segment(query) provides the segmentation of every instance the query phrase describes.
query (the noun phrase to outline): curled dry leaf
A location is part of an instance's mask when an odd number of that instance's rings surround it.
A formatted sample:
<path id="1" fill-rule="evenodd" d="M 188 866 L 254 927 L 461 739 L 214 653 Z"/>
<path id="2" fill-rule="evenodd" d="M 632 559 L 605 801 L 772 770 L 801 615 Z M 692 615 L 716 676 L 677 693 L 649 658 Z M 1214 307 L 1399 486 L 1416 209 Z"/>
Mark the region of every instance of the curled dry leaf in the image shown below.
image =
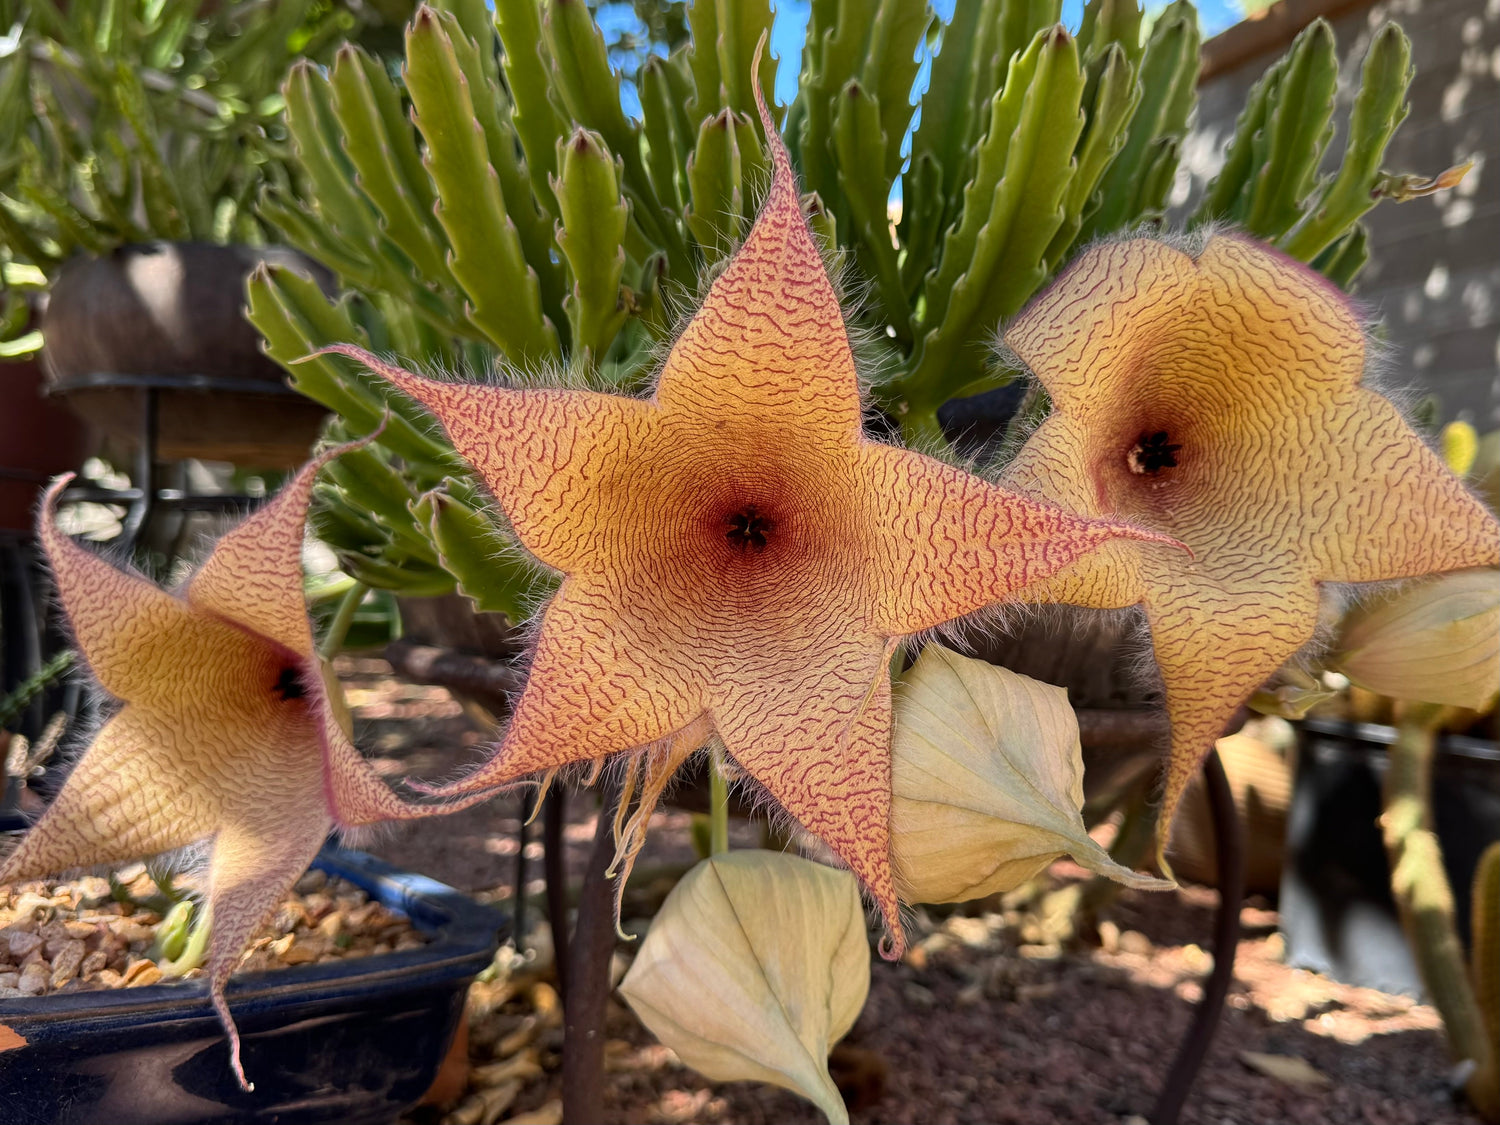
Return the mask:
<path id="1" fill-rule="evenodd" d="M 1448 574 L 1407 587 L 1393 598 L 1353 611 L 1346 620 L 1332 665 L 1361 687 L 1399 699 L 1485 709 L 1500 691 L 1500 578 L 1494 570 L 1482 569 Z"/>
<path id="2" fill-rule="evenodd" d="M 714 856 L 693 867 L 667 898 L 619 989 L 645 1025 L 689 1066 L 715 1081 L 756 1080 L 790 1089 L 814 1102 L 833 1123 L 847 1123 L 849 1115 L 827 1069 L 828 1049 L 848 1031 L 863 1006 L 868 991 L 870 952 L 857 884 L 849 873 L 788 855 L 764 851 L 739 851 Z"/>
<path id="3" fill-rule="evenodd" d="M 915 902 L 963 901 L 1013 889 L 1065 853 L 1089 869 L 1131 886 L 1165 890 L 1170 884 L 1119 866 L 1088 834 L 1081 819 L 1083 766 L 1078 726 L 1065 691 L 930 643 L 894 691 L 896 721 L 893 745 L 893 855 L 901 896 Z"/>

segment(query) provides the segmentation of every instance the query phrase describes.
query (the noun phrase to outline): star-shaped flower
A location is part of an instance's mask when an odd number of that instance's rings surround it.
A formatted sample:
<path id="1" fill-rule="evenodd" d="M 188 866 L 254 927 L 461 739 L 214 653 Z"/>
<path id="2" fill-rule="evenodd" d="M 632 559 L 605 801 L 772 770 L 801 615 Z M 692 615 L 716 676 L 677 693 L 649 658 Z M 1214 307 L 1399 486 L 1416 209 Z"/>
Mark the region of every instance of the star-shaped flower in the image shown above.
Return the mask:
<path id="1" fill-rule="evenodd" d="M 1026 599 L 1107 608 L 1144 605 L 1173 729 L 1158 838 L 1164 846 L 1181 792 L 1237 708 L 1316 632 L 1320 582 L 1372 582 L 1500 562 L 1500 526 L 1382 396 L 1360 384 L 1368 358 L 1365 332 L 1345 295 L 1302 264 L 1244 236 L 1212 236 L 1196 257 L 1159 240 L 1137 239 L 1102 245 L 1084 253 L 1004 334 L 1005 342 L 1050 392 L 1054 408 L 1007 469 L 1006 483 L 1082 514 L 1128 519 L 1169 534 L 1191 548 L 1191 556 L 1147 543 L 1114 543 L 1022 595 Z"/>
<path id="2" fill-rule="evenodd" d="M 561 389 L 518 389 L 429 381 L 350 346 L 330 349 L 357 359 L 427 406 L 491 489 L 525 548 L 566 577 L 543 613 L 529 679 L 493 758 L 446 793 L 493 787 L 524 775 L 657 744 L 707 718 L 740 768 L 855 871 L 883 911 L 896 950 L 902 941 L 889 857 L 891 704 L 887 667 L 894 640 L 988 606 L 1111 539 L 1156 537 L 1122 524 L 1081 519 L 1010 493 L 949 465 L 865 438 L 855 366 L 838 301 L 803 214 L 785 149 L 761 108 L 773 155 L 774 179 L 756 224 L 672 348 L 649 401 Z M 677 761 L 680 741 L 656 758 Z"/>
<path id="3" fill-rule="evenodd" d="M 451 810 L 409 805 L 395 795 L 358 753 L 333 713 L 304 605 L 301 560 L 304 522 L 313 480 L 321 465 L 344 450 L 334 449 L 303 468 L 272 501 L 222 538 L 180 597 L 111 565 L 58 530 L 52 504 L 70 477 L 63 477 L 47 491 L 38 530 L 79 649 L 102 687 L 125 704 L 102 727 L 47 810 L 0 868 L 0 883 L 91 865 L 132 860 L 207 841 L 207 901 L 212 927 L 207 967 L 211 998 L 229 1036 L 234 1074 L 248 1088 L 239 1057 L 239 1038 L 224 997 L 224 987 L 246 945 L 316 854 L 330 829 Z"/>

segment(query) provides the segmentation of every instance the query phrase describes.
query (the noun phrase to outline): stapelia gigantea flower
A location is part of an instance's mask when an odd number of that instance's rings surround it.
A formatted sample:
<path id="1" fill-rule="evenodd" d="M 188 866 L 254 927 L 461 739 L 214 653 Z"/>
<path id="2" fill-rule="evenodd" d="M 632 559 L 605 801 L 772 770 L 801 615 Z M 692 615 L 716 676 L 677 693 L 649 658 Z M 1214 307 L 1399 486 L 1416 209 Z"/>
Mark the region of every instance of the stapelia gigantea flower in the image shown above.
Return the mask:
<path id="1" fill-rule="evenodd" d="M 1144 605 L 1171 721 L 1171 748 L 1157 840 L 1164 846 L 1183 789 L 1238 707 L 1315 633 L 1320 582 L 1367 582 L 1493 564 L 1500 560 L 1500 526 L 1382 396 L 1362 385 L 1368 342 L 1349 299 L 1314 271 L 1245 236 L 1212 236 L 1196 256 L 1158 240 L 1130 239 L 1089 249 L 1019 316 L 1003 339 L 1049 391 L 1055 410 L 1032 435 L 1006 473 L 1006 483 L 1082 514 L 1128 519 L 1169 534 L 1190 547 L 1191 556 L 1147 543 L 1114 543 L 1021 597 L 1105 608 Z"/>
<path id="2" fill-rule="evenodd" d="M 869 888 L 892 933 L 891 954 L 903 944 L 889 859 L 891 702 L 886 665 L 896 639 L 999 602 L 1021 585 L 1051 575 L 1100 543 L 1119 537 L 1157 537 L 1122 524 L 1085 520 L 1013 494 L 934 459 L 865 439 L 854 362 L 837 298 L 800 206 L 787 154 L 762 107 L 773 158 L 773 183 L 753 228 L 671 350 L 649 401 L 562 389 L 520 389 L 429 381 L 346 345 L 330 349 L 360 360 L 428 407 L 492 491 L 526 549 L 565 578 L 543 613 L 529 679 L 494 757 L 446 792 L 468 792 L 559 766 L 668 742 L 657 757 L 670 764 L 709 721 L 736 762 L 803 826 L 827 843 Z"/>
<path id="3" fill-rule="evenodd" d="M 229 1037 L 232 1068 L 246 1087 L 238 1036 L 223 990 L 245 947 L 318 851 L 331 826 L 347 827 L 444 811 L 403 803 L 360 756 L 334 715 L 304 606 L 301 561 L 304 522 L 315 473 L 339 448 L 304 467 L 270 503 L 225 535 L 179 597 L 116 568 L 57 529 L 51 507 L 69 476 L 51 486 L 44 503 L 38 530 L 78 646 L 101 686 L 125 705 L 106 722 L 75 766 L 55 800 L 0 868 L 0 883 L 91 865 L 131 860 L 202 842 L 208 843 L 206 899 L 212 926 L 207 971 L 212 1000 Z"/>

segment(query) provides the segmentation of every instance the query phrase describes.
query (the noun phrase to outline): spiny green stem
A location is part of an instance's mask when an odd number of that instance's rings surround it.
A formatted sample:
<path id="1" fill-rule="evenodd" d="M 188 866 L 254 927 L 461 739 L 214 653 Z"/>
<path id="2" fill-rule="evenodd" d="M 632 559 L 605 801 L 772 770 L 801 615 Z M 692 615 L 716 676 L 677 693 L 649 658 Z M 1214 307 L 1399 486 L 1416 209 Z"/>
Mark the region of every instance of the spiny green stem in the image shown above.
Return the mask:
<path id="1" fill-rule="evenodd" d="M 1455 927 L 1453 894 L 1442 861 L 1441 847 L 1432 826 L 1431 771 L 1435 747 L 1435 730 L 1446 708 L 1433 704 L 1413 705 L 1402 717 L 1396 740 L 1389 749 L 1389 766 L 1385 782 L 1385 805 L 1381 823 L 1391 868 L 1391 884 L 1396 903 L 1423 981 L 1442 1017 L 1454 1059 L 1476 1063 L 1475 1078 L 1493 1074 L 1495 1062 L 1481 1012 L 1466 969 L 1464 951 Z"/>
<path id="2" fill-rule="evenodd" d="M 319 655 L 326 660 L 332 660 L 340 651 L 350 628 L 355 614 L 369 588 L 366 584 L 356 581 L 343 596 L 318 650 Z"/>

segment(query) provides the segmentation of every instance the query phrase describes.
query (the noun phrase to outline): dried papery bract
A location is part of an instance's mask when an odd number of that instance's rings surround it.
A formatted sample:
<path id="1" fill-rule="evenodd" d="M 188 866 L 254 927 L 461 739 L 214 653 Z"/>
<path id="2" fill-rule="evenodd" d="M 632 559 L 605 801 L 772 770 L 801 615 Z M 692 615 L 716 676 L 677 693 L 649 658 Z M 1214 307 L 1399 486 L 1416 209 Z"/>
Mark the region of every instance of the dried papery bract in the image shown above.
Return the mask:
<path id="1" fill-rule="evenodd" d="M 1145 889 L 1167 889 L 1171 884 L 1120 867 L 1088 833 L 1082 821 L 1083 765 L 1077 720 L 1063 690 L 930 643 L 895 688 L 892 843 L 898 890 L 906 901 L 938 903 L 969 900 L 1013 889 L 1065 854 L 1096 873 Z"/>
<path id="2" fill-rule="evenodd" d="M 356 751 L 332 706 L 304 606 L 301 561 L 304 521 L 317 469 L 349 446 L 331 450 L 301 470 L 270 503 L 223 537 L 179 597 L 116 567 L 72 541 L 54 524 L 53 505 L 70 477 L 53 484 L 44 501 L 38 528 L 76 644 L 102 687 L 125 704 L 98 732 L 49 808 L 0 868 L 0 884 L 86 866 L 131 860 L 199 843 L 208 843 L 206 900 L 213 918 L 207 965 L 211 997 L 231 1042 L 231 1065 L 240 1083 L 249 1088 L 239 1057 L 239 1040 L 223 991 L 245 947 L 316 853 L 331 828 L 428 815 L 461 806 L 415 806 L 400 800 Z"/>
<path id="3" fill-rule="evenodd" d="M 786 150 L 763 112 L 775 175 L 756 223 L 670 351 L 649 401 L 562 389 L 519 389 L 429 381 L 348 345 L 327 349 L 358 359 L 429 408 L 493 493 L 527 551 L 565 577 L 543 612 L 528 682 L 493 758 L 445 793 L 471 792 L 547 769 L 655 744 L 707 717 L 737 766 L 858 874 L 885 915 L 894 956 L 903 944 L 889 858 L 891 703 L 886 669 L 892 638 L 925 630 L 1006 598 L 1015 588 L 1052 575 L 1099 544 L 1121 537 L 1165 539 L 1124 524 L 1083 519 L 1017 495 L 936 460 L 868 440 L 862 432 L 859 386 L 840 306 L 805 218 Z"/>
<path id="4" fill-rule="evenodd" d="M 826 1068 L 829 1049 L 850 1029 L 864 1004 L 869 987 L 870 951 L 857 884 L 848 873 L 785 854 L 750 849 L 722 854 L 700 862 L 679 882 L 663 904 L 619 990 L 648 1029 L 688 1065 L 714 1081 L 757 1080 L 790 1089 L 811 1100 L 837 1125 L 849 1121 L 843 1101 Z"/>
<path id="5" fill-rule="evenodd" d="M 1490 569 L 1447 574 L 1404 588 L 1394 596 L 1359 608 L 1345 617 L 1330 665 L 1362 687 L 1398 699 L 1485 710 L 1500 692 L 1500 574 Z"/>
<path id="6" fill-rule="evenodd" d="M 1191 556 L 1149 544 L 1115 543 L 1022 594 L 1027 599 L 1108 608 L 1144 606 L 1173 731 L 1157 840 L 1164 845 L 1182 790 L 1239 706 L 1316 632 L 1320 582 L 1367 582 L 1495 564 L 1500 558 L 1500 526 L 1385 399 L 1362 385 L 1367 349 L 1363 328 L 1344 294 L 1306 267 L 1244 236 L 1216 235 L 1195 256 L 1162 241 L 1132 238 L 1086 251 L 1005 330 L 1004 341 L 1041 381 L 1055 406 L 1006 471 L 1005 483 L 1080 513 L 1133 520 L 1171 535 L 1191 548 Z"/>

